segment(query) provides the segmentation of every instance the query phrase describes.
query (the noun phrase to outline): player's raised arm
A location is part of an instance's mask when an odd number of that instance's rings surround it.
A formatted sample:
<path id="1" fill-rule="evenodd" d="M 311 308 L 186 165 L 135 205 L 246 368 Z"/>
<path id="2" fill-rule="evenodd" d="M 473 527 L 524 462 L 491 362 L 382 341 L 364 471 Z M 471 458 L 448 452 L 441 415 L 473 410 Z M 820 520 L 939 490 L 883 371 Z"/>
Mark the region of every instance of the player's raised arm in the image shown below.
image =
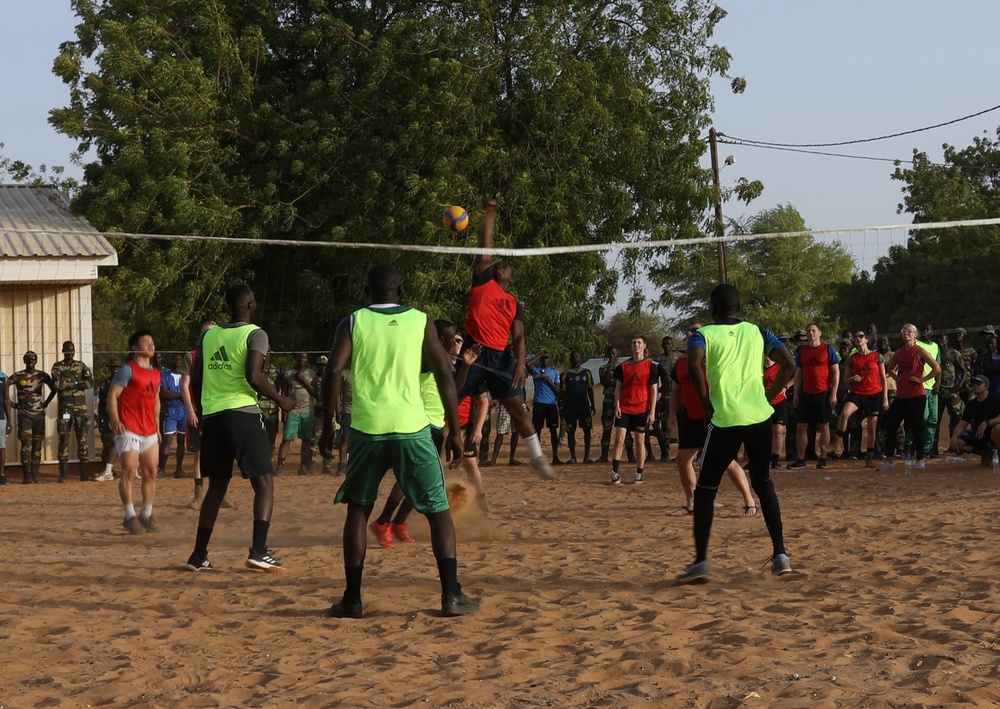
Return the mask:
<path id="1" fill-rule="evenodd" d="M 497 208 L 497 204 L 495 200 L 489 199 L 484 204 L 484 217 L 480 228 L 479 237 L 479 247 L 489 249 L 493 247 L 494 222 Z M 477 275 L 489 269 L 492 262 L 492 255 L 481 254 L 476 256 L 473 267 L 474 275 Z"/>

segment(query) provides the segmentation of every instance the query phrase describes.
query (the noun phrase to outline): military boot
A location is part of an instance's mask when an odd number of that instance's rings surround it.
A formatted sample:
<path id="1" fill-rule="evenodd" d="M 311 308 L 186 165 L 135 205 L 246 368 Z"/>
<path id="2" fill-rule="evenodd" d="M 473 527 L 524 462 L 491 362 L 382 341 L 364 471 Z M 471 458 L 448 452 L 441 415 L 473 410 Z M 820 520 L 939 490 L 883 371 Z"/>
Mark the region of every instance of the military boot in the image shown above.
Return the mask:
<path id="1" fill-rule="evenodd" d="M 30 470 L 31 479 L 34 484 L 39 484 L 40 482 L 37 464 Z"/>
<path id="2" fill-rule="evenodd" d="M 58 483 L 67 483 L 69 480 L 68 461 L 64 460 L 59 460 L 59 474 Z"/>
<path id="3" fill-rule="evenodd" d="M 89 470 L 89 461 L 85 460 L 79 460 L 79 475 L 81 481 L 88 482 L 93 480 Z"/>

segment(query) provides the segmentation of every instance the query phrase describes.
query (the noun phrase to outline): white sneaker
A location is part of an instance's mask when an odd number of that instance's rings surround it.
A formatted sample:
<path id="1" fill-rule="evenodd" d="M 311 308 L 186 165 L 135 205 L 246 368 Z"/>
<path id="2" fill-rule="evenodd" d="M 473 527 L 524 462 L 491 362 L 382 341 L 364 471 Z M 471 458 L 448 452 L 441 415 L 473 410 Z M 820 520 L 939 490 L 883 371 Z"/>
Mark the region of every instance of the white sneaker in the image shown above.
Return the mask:
<path id="1" fill-rule="evenodd" d="M 94 478 L 95 481 L 105 482 L 106 481 L 114 481 L 114 474 L 110 471 L 105 471 L 99 475 Z"/>
<path id="2" fill-rule="evenodd" d="M 529 463 L 529 469 L 540 477 L 546 480 L 551 480 L 556 478 L 556 474 L 549 463 L 544 456 L 540 456 L 531 460 Z"/>

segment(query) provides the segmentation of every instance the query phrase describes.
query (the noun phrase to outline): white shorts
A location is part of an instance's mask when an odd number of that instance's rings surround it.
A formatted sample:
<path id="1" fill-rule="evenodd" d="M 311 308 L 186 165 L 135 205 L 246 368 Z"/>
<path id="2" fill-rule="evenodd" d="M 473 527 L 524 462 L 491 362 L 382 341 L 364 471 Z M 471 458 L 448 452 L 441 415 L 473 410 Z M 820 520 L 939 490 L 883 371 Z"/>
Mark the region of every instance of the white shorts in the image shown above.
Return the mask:
<path id="1" fill-rule="evenodd" d="M 141 454 L 158 444 L 158 438 L 156 433 L 149 436 L 141 436 L 126 429 L 123 434 L 115 436 L 115 445 L 117 452 L 120 456 L 126 452 L 136 452 Z"/>

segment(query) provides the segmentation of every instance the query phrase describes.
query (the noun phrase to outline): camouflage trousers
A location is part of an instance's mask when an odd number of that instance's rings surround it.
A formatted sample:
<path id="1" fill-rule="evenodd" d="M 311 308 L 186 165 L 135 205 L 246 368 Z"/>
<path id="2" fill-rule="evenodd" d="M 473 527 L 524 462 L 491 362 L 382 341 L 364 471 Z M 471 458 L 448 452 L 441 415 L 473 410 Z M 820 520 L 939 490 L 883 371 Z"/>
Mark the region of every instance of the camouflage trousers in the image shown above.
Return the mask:
<path id="1" fill-rule="evenodd" d="M 20 445 L 20 460 L 23 471 L 33 470 L 37 471 L 40 464 L 41 451 L 45 436 L 45 418 L 40 418 L 36 420 L 25 416 L 18 416 L 17 423 L 17 432 Z"/>
<path id="2" fill-rule="evenodd" d="M 602 431 L 602 435 L 601 442 L 602 446 L 609 446 L 611 442 L 611 438 L 613 427 L 615 408 L 613 397 L 610 401 L 605 400 L 602 405 L 601 415 Z"/>
<path id="3" fill-rule="evenodd" d="M 57 431 L 59 439 L 57 458 L 61 463 L 69 460 L 69 452 L 71 437 L 74 432 L 76 433 L 78 448 L 78 457 L 80 461 L 89 461 L 88 435 L 90 423 L 89 418 L 84 414 L 78 415 L 68 411 L 69 418 L 65 418 L 64 414 L 60 413 L 57 422 Z"/>

